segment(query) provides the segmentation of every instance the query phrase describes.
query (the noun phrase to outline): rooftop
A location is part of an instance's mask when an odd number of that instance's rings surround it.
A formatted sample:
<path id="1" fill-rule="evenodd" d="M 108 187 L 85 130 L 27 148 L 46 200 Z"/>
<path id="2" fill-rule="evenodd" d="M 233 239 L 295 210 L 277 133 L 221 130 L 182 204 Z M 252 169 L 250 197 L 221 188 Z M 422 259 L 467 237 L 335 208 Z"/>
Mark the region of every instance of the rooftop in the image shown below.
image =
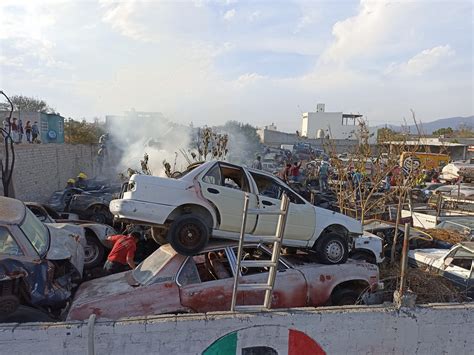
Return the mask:
<path id="1" fill-rule="evenodd" d="M 21 222 L 24 218 L 25 214 L 25 209 L 26 209 L 24 205 L 21 201 L 14 199 L 6 197 L 0 196 L 0 223 L 7 224 L 17 224 Z"/>

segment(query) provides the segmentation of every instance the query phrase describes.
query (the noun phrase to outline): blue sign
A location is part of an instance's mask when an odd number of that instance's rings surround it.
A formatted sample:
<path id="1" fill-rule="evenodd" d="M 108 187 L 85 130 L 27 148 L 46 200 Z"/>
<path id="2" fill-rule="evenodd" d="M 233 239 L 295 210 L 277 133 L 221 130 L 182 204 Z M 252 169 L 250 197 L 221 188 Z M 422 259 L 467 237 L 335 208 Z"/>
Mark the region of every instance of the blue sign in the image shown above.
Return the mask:
<path id="1" fill-rule="evenodd" d="M 47 134 L 49 139 L 54 140 L 57 138 L 57 134 L 56 131 L 52 130 L 49 130 Z"/>

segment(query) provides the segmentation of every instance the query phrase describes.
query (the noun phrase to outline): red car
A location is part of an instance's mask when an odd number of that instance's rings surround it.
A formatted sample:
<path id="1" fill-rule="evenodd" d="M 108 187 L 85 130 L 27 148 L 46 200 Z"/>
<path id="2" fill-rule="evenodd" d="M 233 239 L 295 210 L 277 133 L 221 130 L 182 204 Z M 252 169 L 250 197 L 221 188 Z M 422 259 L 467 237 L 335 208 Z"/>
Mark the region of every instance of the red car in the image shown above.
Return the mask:
<path id="1" fill-rule="evenodd" d="M 210 243 L 201 254 L 188 257 L 179 254 L 168 244 L 161 247 L 145 260 L 134 270 L 121 273 L 86 282 L 78 289 L 68 315 L 67 320 L 86 320 L 93 312 L 98 318 L 111 319 L 158 314 L 221 311 L 230 311 L 237 250 L 237 243 L 230 241 L 216 241 Z M 310 260 L 309 254 L 281 257 L 273 293 L 272 308 L 287 308 L 311 306 L 354 304 L 364 290 L 374 290 L 378 287 L 379 274 L 377 266 L 363 262 L 349 261 L 345 264 L 331 265 L 318 264 Z M 266 283 L 268 270 L 263 267 L 245 268 L 241 267 L 242 283 Z M 249 244 L 244 247 L 245 260 L 269 260 L 272 252 L 263 245 Z M 263 303 L 264 291 L 246 291 L 238 293 L 238 304 L 253 305 Z"/>

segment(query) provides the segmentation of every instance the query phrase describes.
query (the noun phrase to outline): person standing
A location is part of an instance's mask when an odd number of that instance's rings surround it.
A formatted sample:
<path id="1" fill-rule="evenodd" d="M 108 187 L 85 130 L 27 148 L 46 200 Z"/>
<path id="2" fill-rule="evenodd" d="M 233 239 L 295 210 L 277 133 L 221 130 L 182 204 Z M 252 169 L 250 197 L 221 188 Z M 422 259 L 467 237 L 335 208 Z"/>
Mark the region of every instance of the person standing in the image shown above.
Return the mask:
<path id="1" fill-rule="evenodd" d="M 302 164 L 301 162 L 294 162 L 294 165 L 291 167 L 290 172 L 291 179 L 292 179 L 295 181 L 299 181 L 300 172 L 300 168 Z"/>
<path id="2" fill-rule="evenodd" d="M 22 143 L 23 136 L 24 134 L 24 130 L 23 123 L 21 119 L 19 119 L 18 129 L 19 137 L 19 143 Z"/>
<path id="3" fill-rule="evenodd" d="M 362 174 L 359 170 L 357 168 L 353 175 L 353 181 L 354 189 L 356 193 L 356 200 L 359 200 L 361 197 L 361 193 L 362 185 L 361 187 L 362 178 L 363 178 Z"/>
<path id="4" fill-rule="evenodd" d="M 325 192 L 329 189 L 328 185 L 329 167 L 329 163 L 326 161 L 322 161 L 319 170 L 319 176 L 320 192 Z"/>
<path id="5" fill-rule="evenodd" d="M 25 127 L 26 138 L 28 143 L 30 143 L 32 142 L 31 138 L 32 130 L 31 122 L 29 121 L 27 121 Z"/>
<path id="6" fill-rule="evenodd" d="M 287 163 L 285 167 L 285 168 L 282 169 L 278 175 L 280 179 L 287 183 L 288 183 L 290 175 L 291 165 L 290 163 Z"/>
<path id="7" fill-rule="evenodd" d="M 261 156 L 257 156 L 255 161 L 252 164 L 252 168 L 260 170 L 262 170 Z"/>
<path id="8" fill-rule="evenodd" d="M 36 120 L 32 126 L 32 142 L 35 143 L 37 142 L 37 140 L 39 133 L 38 123 Z"/>
<path id="9" fill-rule="evenodd" d="M 136 266 L 134 260 L 136 249 L 136 245 L 140 238 L 140 232 L 134 231 L 127 235 L 114 235 L 107 237 L 107 241 L 112 242 L 113 246 L 108 256 L 103 268 L 107 274 L 112 274 L 125 271 L 129 268 L 134 269 Z"/>
<path id="10" fill-rule="evenodd" d="M 18 125 L 16 117 L 15 119 L 14 117 L 11 126 L 11 132 L 10 134 L 12 139 L 14 143 L 18 143 Z"/>

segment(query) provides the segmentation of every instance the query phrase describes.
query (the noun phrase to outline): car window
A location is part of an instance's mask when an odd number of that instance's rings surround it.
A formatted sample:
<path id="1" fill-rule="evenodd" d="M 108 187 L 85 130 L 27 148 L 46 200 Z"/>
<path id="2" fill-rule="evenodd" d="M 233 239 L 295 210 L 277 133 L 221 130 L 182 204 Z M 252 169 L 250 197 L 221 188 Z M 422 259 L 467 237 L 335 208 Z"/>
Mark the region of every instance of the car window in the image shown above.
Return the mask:
<path id="1" fill-rule="evenodd" d="M 221 250 L 212 251 L 196 255 L 192 257 L 192 259 L 197 269 L 200 281 L 205 282 L 229 278 L 233 277 L 233 275 L 231 267 L 224 249 L 219 249 Z"/>
<path id="2" fill-rule="evenodd" d="M 23 254 L 21 250 L 11 234 L 10 233 L 8 229 L 4 227 L 0 227 L 0 254 L 19 256 Z"/>
<path id="3" fill-rule="evenodd" d="M 161 269 L 172 259 L 173 255 L 162 248 L 159 248 L 148 257 L 133 270 L 133 278 L 142 285 L 145 285 L 153 282 L 153 280 L 158 274 Z"/>
<path id="4" fill-rule="evenodd" d="M 474 257 L 474 254 L 468 250 L 464 248 L 458 248 L 451 253 L 447 256 L 453 258 L 450 265 L 458 266 L 459 267 L 469 271 L 471 268 Z"/>
<path id="5" fill-rule="evenodd" d="M 26 209 L 25 218 L 19 227 L 23 232 L 32 245 L 38 253 L 41 256 L 45 255 L 48 249 L 49 245 L 49 233 L 47 229 L 43 223 L 39 221 L 33 213 L 27 208 Z"/>
<path id="6" fill-rule="evenodd" d="M 222 183 L 222 179 L 219 165 L 215 164 L 205 175 L 203 178 L 203 182 L 210 183 L 208 184 L 221 185 Z"/>
<path id="7" fill-rule="evenodd" d="M 196 284 L 201 282 L 201 281 L 198 270 L 194 261 L 192 257 L 189 257 L 186 261 L 177 278 L 177 281 L 179 285 L 184 286 L 191 284 Z"/>
<path id="8" fill-rule="evenodd" d="M 48 217 L 49 217 L 48 215 L 44 213 L 44 211 L 36 206 L 28 206 L 28 207 L 39 220 L 44 223 L 52 223 Z"/>
<path id="9" fill-rule="evenodd" d="M 270 261 L 272 256 L 269 252 L 262 248 L 258 246 L 254 247 L 243 247 L 242 260 L 253 261 Z M 270 267 L 241 267 L 241 275 L 250 275 L 268 272 Z M 278 271 L 286 270 L 288 268 L 280 261 L 278 265 Z M 237 257 L 237 252 L 238 252 L 237 248 L 233 248 L 234 252 Z"/>
<path id="10" fill-rule="evenodd" d="M 255 182 L 260 196 L 265 196 L 267 197 L 281 200 L 283 193 L 287 194 L 291 202 L 297 204 L 306 204 L 296 193 L 273 178 L 262 174 L 251 172 L 251 175 Z"/>
<path id="11" fill-rule="evenodd" d="M 239 190 L 246 192 L 250 191 L 247 177 L 242 169 L 237 167 L 230 166 L 223 164 L 216 164 L 203 176 L 203 182 L 216 185 Z"/>

